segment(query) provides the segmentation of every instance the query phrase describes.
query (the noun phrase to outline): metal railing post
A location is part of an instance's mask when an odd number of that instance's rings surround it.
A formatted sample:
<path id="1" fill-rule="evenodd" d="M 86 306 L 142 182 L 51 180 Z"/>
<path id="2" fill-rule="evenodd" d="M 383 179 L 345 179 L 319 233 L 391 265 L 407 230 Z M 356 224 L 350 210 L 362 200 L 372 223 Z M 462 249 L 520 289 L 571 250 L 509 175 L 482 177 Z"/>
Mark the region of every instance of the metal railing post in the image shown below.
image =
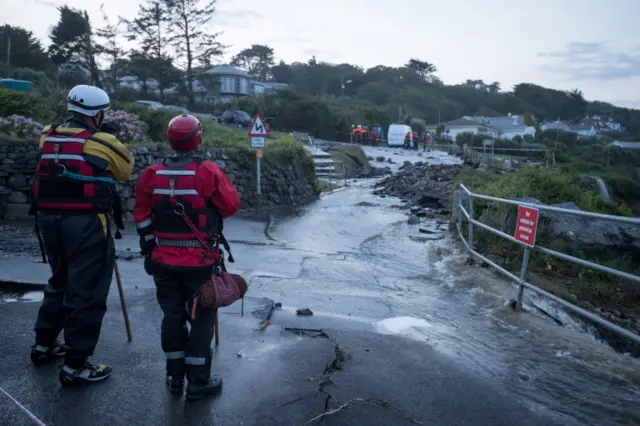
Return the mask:
<path id="1" fill-rule="evenodd" d="M 524 287 L 523 282 L 525 281 L 528 268 L 529 261 L 531 249 L 529 247 L 525 247 L 523 257 L 520 274 L 520 279 L 517 298 L 516 311 L 521 311 L 523 304 Z"/>
<path id="2" fill-rule="evenodd" d="M 468 223 L 468 243 L 470 250 L 474 250 L 473 241 L 473 224 L 471 220 L 469 220 Z M 474 203 L 473 194 L 467 194 L 468 196 L 468 204 L 469 208 L 468 210 L 469 218 L 473 220 L 474 214 Z"/>

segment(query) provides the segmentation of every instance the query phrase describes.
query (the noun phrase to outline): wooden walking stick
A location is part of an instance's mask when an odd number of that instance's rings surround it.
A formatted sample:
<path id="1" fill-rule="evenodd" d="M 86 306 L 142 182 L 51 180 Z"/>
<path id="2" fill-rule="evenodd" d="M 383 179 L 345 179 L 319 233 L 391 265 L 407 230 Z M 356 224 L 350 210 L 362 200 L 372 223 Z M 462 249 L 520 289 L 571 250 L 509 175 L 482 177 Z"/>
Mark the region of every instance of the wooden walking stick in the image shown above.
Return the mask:
<path id="1" fill-rule="evenodd" d="M 218 310 L 216 309 L 214 324 L 215 341 L 215 345 L 218 346 L 219 344 L 219 323 Z"/>
<path id="2" fill-rule="evenodd" d="M 126 329 L 128 343 L 132 341 L 132 334 L 130 326 L 126 304 L 123 288 L 122 282 L 117 261 L 114 260 L 114 268 L 121 305 L 122 310 Z"/>

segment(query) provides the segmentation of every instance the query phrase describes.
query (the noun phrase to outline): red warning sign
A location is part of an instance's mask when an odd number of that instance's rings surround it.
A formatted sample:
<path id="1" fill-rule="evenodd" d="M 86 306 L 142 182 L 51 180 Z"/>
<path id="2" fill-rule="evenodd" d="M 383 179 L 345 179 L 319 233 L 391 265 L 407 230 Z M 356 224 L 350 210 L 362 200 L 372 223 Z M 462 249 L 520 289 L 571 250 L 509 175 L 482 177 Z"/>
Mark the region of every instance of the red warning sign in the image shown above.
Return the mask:
<path id="1" fill-rule="evenodd" d="M 532 247 L 535 245 L 535 241 L 539 216 L 539 212 L 537 209 L 523 206 L 519 206 L 514 238 L 518 241 L 528 246 Z"/>

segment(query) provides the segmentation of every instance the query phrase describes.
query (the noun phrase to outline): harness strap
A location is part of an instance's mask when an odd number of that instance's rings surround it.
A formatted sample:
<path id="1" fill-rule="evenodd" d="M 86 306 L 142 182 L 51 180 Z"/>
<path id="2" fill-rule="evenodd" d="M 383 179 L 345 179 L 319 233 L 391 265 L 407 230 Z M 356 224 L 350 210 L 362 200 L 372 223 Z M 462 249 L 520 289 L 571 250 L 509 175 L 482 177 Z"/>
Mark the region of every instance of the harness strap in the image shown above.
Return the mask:
<path id="1" fill-rule="evenodd" d="M 87 176 L 75 173 L 69 172 L 65 168 L 60 175 L 76 180 L 84 181 L 89 182 L 102 182 L 110 184 L 115 184 L 115 180 L 111 178 L 107 177 L 99 177 Z"/>
<path id="2" fill-rule="evenodd" d="M 202 247 L 206 249 L 209 253 L 213 255 L 214 263 L 218 263 L 220 259 L 219 246 L 219 239 L 216 234 L 215 250 L 212 250 L 208 245 L 204 237 L 200 231 L 196 227 L 188 216 L 185 212 L 182 206 L 182 211 L 174 210 L 176 214 L 179 214 L 196 237 L 200 243 Z"/>

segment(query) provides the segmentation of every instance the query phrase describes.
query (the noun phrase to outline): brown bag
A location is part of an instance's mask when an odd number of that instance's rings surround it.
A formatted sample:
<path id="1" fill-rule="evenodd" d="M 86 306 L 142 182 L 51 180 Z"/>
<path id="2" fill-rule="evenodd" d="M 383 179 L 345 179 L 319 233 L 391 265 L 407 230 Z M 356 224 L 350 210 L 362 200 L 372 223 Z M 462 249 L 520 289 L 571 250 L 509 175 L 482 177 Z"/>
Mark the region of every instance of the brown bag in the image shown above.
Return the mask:
<path id="1" fill-rule="evenodd" d="M 219 275 L 213 274 L 210 280 L 207 280 L 200 288 L 200 294 L 194 298 L 191 315 L 193 321 L 195 318 L 196 308 L 199 300 L 200 306 L 204 309 L 215 309 L 228 306 L 241 299 L 247 291 L 248 287 L 245 279 L 237 274 L 232 274 L 222 270 Z"/>

